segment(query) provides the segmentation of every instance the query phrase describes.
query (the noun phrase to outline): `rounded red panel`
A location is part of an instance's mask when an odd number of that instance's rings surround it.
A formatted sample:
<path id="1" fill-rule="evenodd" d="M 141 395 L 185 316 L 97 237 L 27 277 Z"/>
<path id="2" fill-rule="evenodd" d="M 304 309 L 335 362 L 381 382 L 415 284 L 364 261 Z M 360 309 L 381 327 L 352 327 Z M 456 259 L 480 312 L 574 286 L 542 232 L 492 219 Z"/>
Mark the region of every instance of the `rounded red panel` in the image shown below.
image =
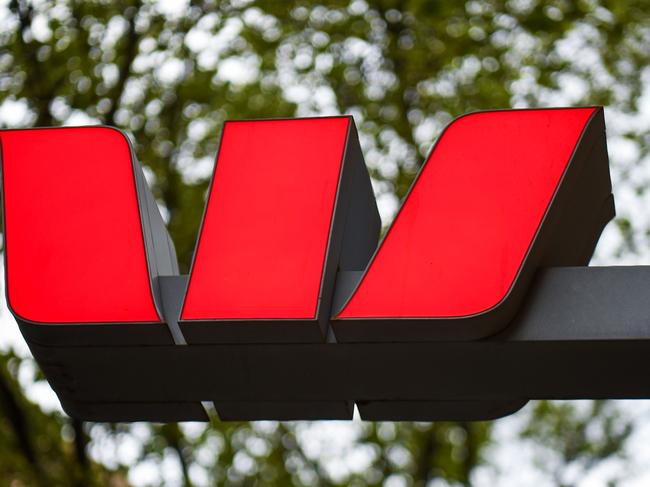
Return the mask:
<path id="1" fill-rule="evenodd" d="M 350 121 L 349 116 L 305 119 L 227 122 L 224 128 L 215 171 L 181 318 L 185 320 L 255 319 L 314 319 L 316 315 L 346 139 Z"/>
<path id="2" fill-rule="evenodd" d="M 478 314 L 496 306 L 504 299 L 515 281 L 583 130 L 594 109 L 515 110 L 473 113 L 456 119 L 442 134 L 356 291 L 336 318 L 430 318 L 463 317 Z"/>
<path id="3" fill-rule="evenodd" d="M 104 127 L 9 130 L 0 132 L 3 177 L 8 301 L 15 314 L 28 321 L 48 323 L 160 322 L 151 291 L 136 192 L 130 148 L 125 136 L 115 129 Z"/>

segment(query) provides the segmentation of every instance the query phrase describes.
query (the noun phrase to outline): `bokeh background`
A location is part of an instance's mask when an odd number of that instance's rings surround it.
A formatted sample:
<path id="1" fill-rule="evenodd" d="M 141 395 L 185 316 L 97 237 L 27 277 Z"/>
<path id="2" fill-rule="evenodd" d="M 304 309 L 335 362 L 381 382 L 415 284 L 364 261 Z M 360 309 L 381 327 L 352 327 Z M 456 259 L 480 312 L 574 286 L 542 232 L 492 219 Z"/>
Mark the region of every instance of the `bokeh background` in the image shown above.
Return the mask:
<path id="1" fill-rule="evenodd" d="M 333 0 L 328 2 L 232 0 L 96 1 L 0 0 L 0 127 L 109 124 L 128 131 L 176 245 L 183 270 L 188 269 L 223 120 L 323 114 L 352 114 L 357 124 L 385 226 L 390 223 L 417 170 L 442 128 L 458 115 L 477 109 L 517 107 L 605 105 L 611 163 L 618 216 L 605 230 L 592 265 L 650 264 L 650 67 L 650 2 L 646 0 L 471 0 Z M 490 423 L 383 423 L 353 422 L 221 423 L 215 417 L 210 424 L 86 424 L 66 417 L 23 342 L 4 302 L 0 308 L 0 486 L 195 486 L 228 485 L 257 486 L 522 486 L 641 486 L 650 484 L 650 404 L 643 401 L 536 401 L 509 418 Z M 436 375 L 445 371 L 431 371 L 431 387 L 436 387 Z"/>

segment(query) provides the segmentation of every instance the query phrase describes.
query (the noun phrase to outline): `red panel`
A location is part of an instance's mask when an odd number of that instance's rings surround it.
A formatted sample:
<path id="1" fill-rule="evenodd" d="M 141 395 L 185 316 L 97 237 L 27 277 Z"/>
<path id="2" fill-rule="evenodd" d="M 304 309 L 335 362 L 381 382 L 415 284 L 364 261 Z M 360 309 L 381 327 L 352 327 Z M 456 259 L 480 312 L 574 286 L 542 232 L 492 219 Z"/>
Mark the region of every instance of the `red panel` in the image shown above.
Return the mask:
<path id="1" fill-rule="evenodd" d="M 182 314 L 182 320 L 235 319 L 312 319 L 316 316 L 320 287 L 349 121 L 348 117 L 230 122 L 225 125 L 211 189 Z"/>
<path id="2" fill-rule="evenodd" d="M 507 295 L 524 260 L 584 127 L 594 109 L 523 110 L 484 112 L 463 116 L 449 126 L 439 140 L 355 293 L 337 318 L 411 317 L 416 318 L 457 317 L 473 315 L 494 307 Z"/>
<path id="3" fill-rule="evenodd" d="M 24 319 L 47 323 L 143 322 L 158 322 L 159 318 L 152 297 L 136 194 L 130 149 L 125 136 L 115 129 L 100 127 L 13 130 L 0 132 L 2 148 L 7 264 L 8 300 L 14 312 Z"/>

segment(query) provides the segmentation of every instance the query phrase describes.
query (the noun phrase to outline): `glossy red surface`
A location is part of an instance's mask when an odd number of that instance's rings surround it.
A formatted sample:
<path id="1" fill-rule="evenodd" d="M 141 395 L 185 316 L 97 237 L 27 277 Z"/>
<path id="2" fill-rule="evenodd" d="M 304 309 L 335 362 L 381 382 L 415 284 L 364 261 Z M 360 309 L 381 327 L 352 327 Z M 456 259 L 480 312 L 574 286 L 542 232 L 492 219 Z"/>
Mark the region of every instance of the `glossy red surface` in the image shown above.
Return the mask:
<path id="1" fill-rule="evenodd" d="M 337 318 L 389 318 L 461 317 L 480 313 L 497 305 L 508 293 L 524 260 L 584 127 L 594 109 L 519 110 L 475 113 L 460 117 L 444 131 L 356 291 Z"/>
<path id="2" fill-rule="evenodd" d="M 116 130 L 102 127 L 9 130 L 0 132 L 3 178 L 8 300 L 13 311 L 24 319 L 46 323 L 154 322 L 160 321 L 152 297 L 136 196 L 130 149 L 125 136 Z"/>
<path id="3" fill-rule="evenodd" d="M 182 313 L 182 320 L 257 319 L 313 319 L 316 315 L 321 283 L 349 121 L 348 117 L 284 120 L 226 122 L 217 159 L 216 168 Z"/>

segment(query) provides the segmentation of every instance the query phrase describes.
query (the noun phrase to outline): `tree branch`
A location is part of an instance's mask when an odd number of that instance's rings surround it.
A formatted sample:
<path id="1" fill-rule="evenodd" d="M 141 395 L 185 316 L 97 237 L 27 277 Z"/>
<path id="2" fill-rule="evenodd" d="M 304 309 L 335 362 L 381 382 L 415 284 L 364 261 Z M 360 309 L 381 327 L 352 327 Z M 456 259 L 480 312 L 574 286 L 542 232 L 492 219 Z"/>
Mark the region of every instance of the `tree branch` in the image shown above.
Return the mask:
<path id="1" fill-rule="evenodd" d="M 0 368 L 0 407 L 4 413 L 12 430 L 20 451 L 29 464 L 34 470 L 36 476 L 39 481 L 39 484 L 43 484 L 42 470 L 37 458 L 33 444 L 29 435 L 29 431 L 27 418 L 6 377 L 3 370 Z"/>
<path id="2" fill-rule="evenodd" d="M 52 125 L 53 121 L 49 106 L 53 98 L 53 93 L 46 93 L 42 83 L 47 78 L 42 71 L 40 62 L 38 61 L 35 48 L 32 41 L 26 43 L 25 38 L 31 26 L 34 14 L 34 9 L 32 5 L 27 2 L 19 0 L 12 0 L 9 5 L 10 11 L 17 15 L 19 23 L 20 30 L 17 36 L 17 44 L 23 55 L 26 66 L 26 70 L 30 75 L 30 88 L 26 92 L 36 112 L 37 116 L 35 123 L 36 126 L 47 126 Z"/>
<path id="3" fill-rule="evenodd" d="M 436 424 L 432 423 L 430 430 L 425 435 L 424 443 L 421 448 L 418 457 L 414 479 L 416 485 L 424 487 L 432 477 L 431 475 L 432 459 L 436 449 L 437 443 L 435 438 L 436 432 Z"/>
<path id="4" fill-rule="evenodd" d="M 140 36 L 136 30 L 136 19 L 142 5 L 139 0 L 134 3 L 134 5 L 125 9 L 124 16 L 128 23 L 128 29 L 125 38 L 125 43 L 124 50 L 119 67 L 118 81 L 110 92 L 111 104 L 111 108 L 105 116 L 106 123 L 110 125 L 115 125 L 115 115 L 119 107 L 120 101 L 124 92 L 127 80 L 131 71 L 131 66 L 137 54 Z"/>
<path id="5" fill-rule="evenodd" d="M 75 434 L 74 439 L 75 455 L 80 467 L 82 475 L 79 485 L 81 487 L 89 485 L 89 463 L 86 451 L 86 447 L 88 443 L 88 438 L 83 428 L 84 422 L 77 419 L 72 419 L 71 424 Z"/>

